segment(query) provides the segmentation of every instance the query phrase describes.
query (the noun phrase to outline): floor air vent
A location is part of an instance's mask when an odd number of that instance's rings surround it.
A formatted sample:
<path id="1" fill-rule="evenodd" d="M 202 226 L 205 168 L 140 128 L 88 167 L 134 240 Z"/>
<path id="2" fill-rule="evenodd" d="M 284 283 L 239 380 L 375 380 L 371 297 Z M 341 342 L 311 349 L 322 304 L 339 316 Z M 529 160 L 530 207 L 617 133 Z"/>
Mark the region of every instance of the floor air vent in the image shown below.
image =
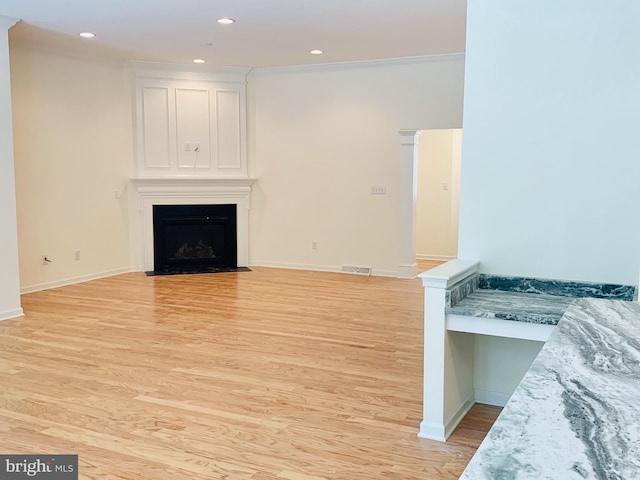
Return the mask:
<path id="1" fill-rule="evenodd" d="M 342 266 L 342 273 L 354 274 L 361 275 L 370 276 L 371 274 L 371 267 L 365 267 L 351 266 L 345 265 L 347 266 Z"/>

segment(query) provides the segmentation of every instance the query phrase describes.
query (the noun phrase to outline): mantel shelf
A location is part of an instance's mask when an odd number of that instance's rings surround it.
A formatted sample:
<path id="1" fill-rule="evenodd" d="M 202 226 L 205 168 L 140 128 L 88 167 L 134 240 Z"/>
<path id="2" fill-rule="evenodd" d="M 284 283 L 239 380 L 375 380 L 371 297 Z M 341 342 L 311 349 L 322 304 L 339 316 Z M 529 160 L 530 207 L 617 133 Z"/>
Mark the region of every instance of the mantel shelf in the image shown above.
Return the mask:
<path id="1" fill-rule="evenodd" d="M 250 187 L 258 180 L 255 178 L 248 178 L 244 177 L 240 178 L 203 177 L 139 177 L 131 179 L 132 184 L 137 187 L 158 186 L 163 187 L 216 186 L 225 186 Z"/>

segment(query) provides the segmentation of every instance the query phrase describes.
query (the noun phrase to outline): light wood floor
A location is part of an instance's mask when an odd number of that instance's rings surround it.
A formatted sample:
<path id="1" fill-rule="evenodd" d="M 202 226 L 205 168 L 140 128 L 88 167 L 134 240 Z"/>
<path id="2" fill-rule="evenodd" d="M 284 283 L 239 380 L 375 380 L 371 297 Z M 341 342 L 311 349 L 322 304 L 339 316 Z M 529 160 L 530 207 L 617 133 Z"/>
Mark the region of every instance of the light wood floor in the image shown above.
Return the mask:
<path id="1" fill-rule="evenodd" d="M 81 478 L 141 480 L 268 479 L 457 479 L 495 419 L 500 409 L 476 405 L 446 444 L 417 438 L 422 398 L 422 292 L 420 281 L 276 269 L 254 268 L 252 272 L 221 274 L 148 277 L 138 272 L 22 296 L 26 317 L 0 322 L 0 453 L 78 453 Z"/>

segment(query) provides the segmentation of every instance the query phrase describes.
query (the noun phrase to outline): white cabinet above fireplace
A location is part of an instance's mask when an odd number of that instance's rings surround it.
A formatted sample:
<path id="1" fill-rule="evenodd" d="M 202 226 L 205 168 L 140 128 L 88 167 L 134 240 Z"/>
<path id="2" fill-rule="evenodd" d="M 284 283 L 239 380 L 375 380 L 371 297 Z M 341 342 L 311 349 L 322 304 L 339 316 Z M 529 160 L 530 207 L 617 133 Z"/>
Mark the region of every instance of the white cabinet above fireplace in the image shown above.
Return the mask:
<path id="1" fill-rule="evenodd" d="M 135 62 L 130 64 L 134 80 L 136 157 L 136 177 L 141 178 L 213 178 L 247 178 L 246 141 L 246 69 L 238 68 L 192 69 L 182 71 L 178 67 Z"/>

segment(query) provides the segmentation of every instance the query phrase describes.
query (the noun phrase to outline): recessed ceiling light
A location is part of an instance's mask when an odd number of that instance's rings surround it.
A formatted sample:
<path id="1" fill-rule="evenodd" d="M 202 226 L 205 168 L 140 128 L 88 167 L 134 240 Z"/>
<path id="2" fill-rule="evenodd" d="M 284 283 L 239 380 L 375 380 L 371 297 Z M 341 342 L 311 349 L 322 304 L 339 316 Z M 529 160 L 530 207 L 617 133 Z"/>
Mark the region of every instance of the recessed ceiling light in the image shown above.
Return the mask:
<path id="1" fill-rule="evenodd" d="M 235 23 L 235 20 L 231 18 L 224 17 L 218 19 L 217 22 L 224 25 L 227 25 Z"/>
<path id="2" fill-rule="evenodd" d="M 204 64 L 205 62 L 205 60 L 203 59 L 197 58 L 193 60 L 193 63 L 200 64 Z"/>
<path id="3" fill-rule="evenodd" d="M 95 33 L 87 32 L 82 32 L 78 35 L 84 38 L 93 38 L 97 35 Z"/>
<path id="4" fill-rule="evenodd" d="M 320 55 L 324 53 L 324 51 L 319 49 L 312 49 L 314 50 L 310 50 L 310 53 L 314 55 Z"/>

